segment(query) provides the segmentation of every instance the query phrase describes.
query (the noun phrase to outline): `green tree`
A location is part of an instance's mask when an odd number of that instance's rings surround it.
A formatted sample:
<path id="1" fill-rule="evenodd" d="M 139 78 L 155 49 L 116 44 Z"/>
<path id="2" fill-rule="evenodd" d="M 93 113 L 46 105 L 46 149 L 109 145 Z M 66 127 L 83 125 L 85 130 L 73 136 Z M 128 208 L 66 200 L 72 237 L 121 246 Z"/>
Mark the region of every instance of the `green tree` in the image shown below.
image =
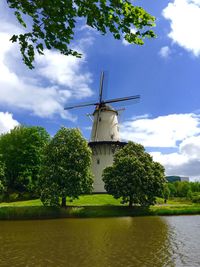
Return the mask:
<path id="1" fill-rule="evenodd" d="M 4 134 L 0 136 L 0 153 L 2 156 L 2 160 L 5 165 L 5 184 L 9 193 L 17 191 L 22 193 L 23 192 L 32 192 L 37 184 L 40 169 L 43 155 L 43 150 L 44 146 L 48 143 L 49 139 L 49 135 L 44 128 L 40 127 L 33 127 L 17 126 L 9 133 Z"/>
<path id="2" fill-rule="evenodd" d="M 191 191 L 194 192 L 200 192 L 200 182 L 194 181 L 196 182 L 190 182 Z"/>
<path id="3" fill-rule="evenodd" d="M 88 145 L 86 140 L 82 137 L 81 132 L 77 129 L 69 129 L 62 127 L 57 133 L 48 145 L 45 150 L 45 155 L 40 184 L 41 184 L 41 199 L 44 205 L 57 206 L 59 205 L 59 198 L 62 198 L 61 206 L 66 206 L 66 197 L 68 197 L 72 200 L 79 197 L 80 194 L 87 193 L 91 192 L 93 182 L 91 173 L 90 169 L 91 161 L 91 151 Z"/>
<path id="4" fill-rule="evenodd" d="M 163 193 L 164 203 L 167 203 L 167 201 L 169 198 L 170 194 L 170 190 L 167 183 L 164 185 Z"/>
<path id="5" fill-rule="evenodd" d="M 3 198 L 3 196 L 6 190 L 5 183 L 5 165 L 2 160 L 2 157 L 0 157 L 0 202 Z"/>
<path id="6" fill-rule="evenodd" d="M 105 184 L 105 188 L 108 193 L 112 195 L 116 198 L 122 198 L 122 203 L 129 203 L 129 206 L 132 206 L 134 202 L 134 204 L 139 204 L 142 206 L 147 206 L 155 204 L 156 200 L 156 196 L 162 196 L 165 181 L 164 174 L 164 169 L 161 164 L 153 161 L 151 156 L 145 151 L 143 146 L 132 142 L 129 142 L 126 146 L 118 151 L 114 156 L 114 161 L 113 165 L 104 169 L 103 174 L 103 180 Z"/>
<path id="7" fill-rule="evenodd" d="M 169 189 L 170 193 L 170 197 L 174 197 L 177 196 L 177 190 L 174 182 L 168 182 L 167 185 Z"/>
<path id="8" fill-rule="evenodd" d="M 71 42 L 74 38 L 77 26 L 79 26 L 78 21 L 82 18 L 87 26 L 94 28 L 104 35 L 108 32 L 111 32 L 115 39 L 125 38 L 129 43 L 141 45 L 144 43 L 143 39 L 147 37 L 149 38 L 156 37 L 151 28 L 156 25 L 154 25 L 155 18 L 146 12 L 143 8 L 132 5 L 132 3 L 127 0 L 89 0 L 85 1 L 79 0 L 34 0 L 7 0 L 9 7 L 13 9 L 18 21 L 25 29 L 25 33 L 12 36 L 11 41 L 19 43 L 24 62 L 29 68 L 33 68 L 33 64 L 35 52 L 36 50 L 39 54 L 43 54 L 44 49 L 56 49 L 65 55 L 72 55 L 78 57 L 82 56 L 77 51 L 73 50 Z M 132 31 L 132 27 L 137 30 L 134 32 Z"/>
<path id="9" fill-rule="evenodd" d="M 180 197 L 187 197 L 188 192 L 191 190 L 190 187 L 190 183 L 186 181 L 181 181 L 183 182 L 176 182 L 177 184 L 176 183 L 177 187 L 177 196 Z"/>

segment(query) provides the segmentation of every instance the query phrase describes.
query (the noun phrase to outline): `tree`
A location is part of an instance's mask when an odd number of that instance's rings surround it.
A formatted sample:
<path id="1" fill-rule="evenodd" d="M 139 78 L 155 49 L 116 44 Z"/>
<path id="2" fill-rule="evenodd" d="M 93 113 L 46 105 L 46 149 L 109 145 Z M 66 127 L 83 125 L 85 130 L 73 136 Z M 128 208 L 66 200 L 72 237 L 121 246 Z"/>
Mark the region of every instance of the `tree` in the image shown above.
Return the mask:
<path id="1" fill-rule="evenodd" d="M 164 203 L 167 203 L 167 201 L 169 198 L 170 194 L 170 190 L 167 183 L 164 185 L 163 193 Z"/>
<path id="2" fill-rule="evenodd" d="M 177 196 L 177 190 L 174 182 L 168 182 L 167 185 L 169 189 L 170 193 L 170 197 L 174 197 Z"/>
<path id="3" fill-rule="evenodd" d="M 4 194 L 6 190 L 5 183 L 5 165 L 2 160 L 2 157 L 0 157 L 0 202 L 3 198 L 3 194 Z"/>
<path id="4" fill-rule="evenodd" d="M 2 160 L 5 165 L 5 184 L 7 188 L 8 193 L 17 191 L 21 193 L 26 192 L 32 192 L 37 184 L 40 169 L 43 155 L 43 150 L 44 146 L 48 143 L 49 139 L 49 135 L 44 128 L 40 127 L 33 127 L 17 126 L 9 133 L 4 134 L 0 136 L 0 153 L 2 156 Z"/>
<path id="5" fill-rule="evenodd" d="M 48 145 L 45 150 L 45 154 L 41 177 L 40 183 L 41 185 L 41 199 L 44 205 L 57 206 L 59 205 L 59 198 L 62 197 L 62 206 L 66 206 L 66 197 L 68 197 L 72 200 L 79 197 L 83 193 L 89 193 L 92 188 L 92 177 L 90 169 L 91 161 L 91 151 L 88 145 L 86 140 L 82 137 L 81 132 L 77 129 L 69 129 L 62 127 L 57 133 Z"/>
<path id="6" fill-rule="evenodd" d="M 78 57 L 82 56 L 77 51 L 73 50 L 71 43 L 74 38 L 76 29 L 79 25 L 80 18 L 84 19 L 86 25 L 95 29 L 104 35 L 108 32 L 111 32 L 115 39 L 125 38 L 125 40 L 132 44 L 142 45 L 144 43 L 143 39 L 147 37 L 150 38 L 156 37 L 151 28 L 156 25 L 154 25 L 155 18 L 149 14 L 142 8 L 137 6 L 133 6 L 128 0 L 89 0 L 85 1 L 79 0 L 56 0 L 52 1 L 44 0 L 7 0 L 9 7 L 13 9 L 19 23 L 26 29 L 25 32 L 18 35 L 14 34 L 11 39 L 12 42 L 17 42 L 19 43 L 24 62 L 29 68 L 33 68 L 33 64 L 35 51 L 42 55 L 45 48 L 58 50 L 65 55 L 72 55 Z M 131 31 L 134 27 L 135 31 Z"/>
<path id="7" fill-rule="evenodd" d="M 104 169 L 103 174 L 103 180 L 105 184 L 105 188 L 108 193 L 112 195 L 116 198 L 122 198 L 122 203 L 129 203 L 129 206 L 132 206 L 134 202 L 134 204 L 139 204 L 142 206 L 148 206 L 156 203 L 156 196 L 162 196 L 163 191 L 165 182 L 164 173 L 164 169 L 161 164 L 153 161 L 151 156 L 145 151 L 143 146 L 132 142 L 130 142 L 124 147 L 115 153 L 114 157 L 114 161 L 113 165 Z"/>
<path id="8" fill-rule="evenodd" d="M 200 182 L 194 181 L 196 182 L 190 182 L 191 191 L 194 192 L 200 192 Z"/>
<path id="9" fill-rule="evenodd" d="M 187 181 L 181 181 L 183 182 L 178 182 L 174 183 L 177 185 L 177 196 L 180 197 L 187 197 L 188 192 L 191 190 L 190 185 L 191 184 Z"/>

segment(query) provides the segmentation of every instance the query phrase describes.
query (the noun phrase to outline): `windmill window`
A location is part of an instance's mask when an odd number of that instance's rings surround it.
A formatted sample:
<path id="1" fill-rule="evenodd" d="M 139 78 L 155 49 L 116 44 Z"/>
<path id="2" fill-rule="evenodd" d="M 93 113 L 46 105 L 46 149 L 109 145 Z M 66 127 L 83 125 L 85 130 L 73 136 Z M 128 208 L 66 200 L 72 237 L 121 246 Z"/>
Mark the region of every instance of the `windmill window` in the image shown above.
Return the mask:
<path id="1" fill-rule="evenodd" d="M 100 159 L 97 159 L 97 164 L 100 164 Z"/>
<path id="2" fill-rule="evenodd" d="M 111 138 L 113 141 L 114 135 L 114 134 L 111 134 Z"/>
<path id="3" fill-rule="evenodd" d="M 101 122 L 101 116 L 99 119 L 99 122 Z"/>

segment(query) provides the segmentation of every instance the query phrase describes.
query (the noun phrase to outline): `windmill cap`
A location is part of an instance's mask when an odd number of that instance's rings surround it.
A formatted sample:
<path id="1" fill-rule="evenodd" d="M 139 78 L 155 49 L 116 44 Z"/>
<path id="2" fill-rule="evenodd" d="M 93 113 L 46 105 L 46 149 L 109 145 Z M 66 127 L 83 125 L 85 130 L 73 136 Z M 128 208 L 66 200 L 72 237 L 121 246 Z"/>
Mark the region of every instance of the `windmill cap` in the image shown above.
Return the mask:
<path id="1" fill-rule="evenodd" d="M 118 114 L 118 112 L 110 105 L 103 103 L 100 105 L 96 105 L 96 106 L 95 110 L 93 114 L 99 110 L 99 108 L 103 111 L 112 111 Z"/>

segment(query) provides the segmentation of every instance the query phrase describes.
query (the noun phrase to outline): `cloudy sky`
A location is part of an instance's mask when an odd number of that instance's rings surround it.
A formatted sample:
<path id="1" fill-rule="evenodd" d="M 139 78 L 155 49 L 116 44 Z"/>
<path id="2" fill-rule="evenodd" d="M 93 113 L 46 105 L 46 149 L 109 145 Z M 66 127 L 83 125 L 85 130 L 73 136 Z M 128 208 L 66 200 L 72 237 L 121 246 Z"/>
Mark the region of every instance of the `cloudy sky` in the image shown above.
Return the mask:
<path id="1" fill-rule="evenodd" d="M 120 115 L 121 131 L 122 139 L 135 141 L 144 145 L 147 151 L 151 153 L 155 160 L 161 162 L 165 167 L 167 175 L 175 175 L 190 176 L 193 180 L 200 177 L 200 80 L 200 0 L 161 0 L 154 3 L 150 1 L 138 0 L 138 4 L 144 7 L 149 12 L 157 18 L 155 31 L 157 35 L 156 40 L 147 40 L 144 46 L 139 47 L 132 45 L 128 45 L 124 40 L 116 41 L 109 34 L 103 37 L 93 30 L 83 26 L 79 28 L 79 37 L 73 44 L 84 56 L 80 59 L 63 56 L 54 51 L 47 51 L 44 56 L 36 56 L 35 70 L 29 70 L 22 62 L 18 47 L 9 42 L 10 35 L 21 31 L 11 11 L 7 7 L 6 1 L 2 0 L 0 4 L 1 15 L 0 24 L 0 133 L 6 132 L 19 124 L 44 126 L 52 136 L 61 126 L 72 127 L 80 127 L 85 137 L 89 139 L 91 122 L 86 115 L 93 112 L 91 108 L 78 109 L 71 112 L 64 111 L 63 107 L 68 105 L 97 99 L 99 87 L 99 78 L 101 70 L 106 70 L 105 98 L 112 98 L 140 94 L 142 99 L 138 103 L 125 106 L 126 110 Z"/>

